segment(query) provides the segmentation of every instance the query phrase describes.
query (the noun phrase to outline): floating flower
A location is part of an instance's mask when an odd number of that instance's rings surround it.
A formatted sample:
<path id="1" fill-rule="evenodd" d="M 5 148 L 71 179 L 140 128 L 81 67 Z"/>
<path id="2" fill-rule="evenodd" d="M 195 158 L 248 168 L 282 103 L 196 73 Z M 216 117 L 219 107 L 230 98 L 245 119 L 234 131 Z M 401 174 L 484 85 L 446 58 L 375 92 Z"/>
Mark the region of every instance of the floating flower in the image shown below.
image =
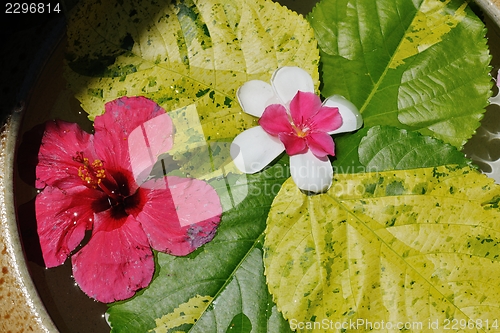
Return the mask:
<path id="1" fill-rule="evenodd" d="M 238 90 L 237 96 L 243 109 L 247 113 L 260 118 L 259 125 L 243 132 L 234 139 L 231 148 L 231 154 L 236 166 L 244 173 L 254 173 L 260 171 L 284 151 L 290 156 L 290 170 L 292 178 L 300 189 L 316 193 L 325 191 L 331 186 L 333 171 L 328 155 L 335 156 L 335 147 L 331 134 L 349 132 L 359 129 L 362 124 L 362 118 L 356 107 L 342 96 L 334 95 L 322 102 L 314 92 L 314 84 L 310 75 L 305 71 L 297 67 L 283 67 L 275 71 L 271 79 L 271 84 L 258 80 L 253 80 L 246 83 Z"/>
<path id="2" fill-rule="evenodd" d="M 154 261 L 151 248 L 175 255 L 186 255 L 213 238 L 222 212 L 220 201 L 214 189 L 206 183 L 200 180 L 166 176 L 151 180 L 149 175 L 159 155 L 169 150 L 173 144 L 173 126 L 170 117 L 154 102 L 142 97 L 129 98 L 125 97 L 105 104 L 105 114 L 94 119 L 95 135 L 87 134 L 76 124 L 59 121 L 47 122 L 38 157 L 36 187 L 41 189 L 35 202 L 38 231 L 44 260 L 47 267 L 60 266 L 83 240 L 87 230 L 92 230 L 88 243 L 72 255 L 73 276 L 83 291 L 91 297 L 106 303 L 131 297 L 139 289 L 149 285 L 154 271 Z"/>

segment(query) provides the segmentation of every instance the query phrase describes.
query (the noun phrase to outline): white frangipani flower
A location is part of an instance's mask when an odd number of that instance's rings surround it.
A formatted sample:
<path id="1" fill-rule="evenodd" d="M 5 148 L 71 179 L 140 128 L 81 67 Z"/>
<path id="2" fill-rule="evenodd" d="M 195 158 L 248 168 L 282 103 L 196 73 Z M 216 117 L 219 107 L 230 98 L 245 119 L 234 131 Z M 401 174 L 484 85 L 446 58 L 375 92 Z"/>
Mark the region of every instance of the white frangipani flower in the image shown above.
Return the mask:
<path id="1" fill-rule="evenodd" d="M 301 190 L 318 193 L 326 190 L 331 186 L 333 171 L 328 155 L 335 156 L 335 149 L 332 134 L 354 131 L 362 127 L 362 118 L 356 107 L 342 96 L 334 95 L 322 102 L 315 93 L 313 80 L 305 70 L 297 67 L 282 67 L 275 71 L 271 79 L 271 84 L 258 80 L 251 80 L 238 89 L 237 96 L 244 112 L 260 118 L 259 125 L 240 133 L 234 140 L 231 147 L 231 154 L 236 166 L 244 173 L 254 173 L 260 171 L 284 151 L 290 156 L 290 172 L 295 183 Z"/>

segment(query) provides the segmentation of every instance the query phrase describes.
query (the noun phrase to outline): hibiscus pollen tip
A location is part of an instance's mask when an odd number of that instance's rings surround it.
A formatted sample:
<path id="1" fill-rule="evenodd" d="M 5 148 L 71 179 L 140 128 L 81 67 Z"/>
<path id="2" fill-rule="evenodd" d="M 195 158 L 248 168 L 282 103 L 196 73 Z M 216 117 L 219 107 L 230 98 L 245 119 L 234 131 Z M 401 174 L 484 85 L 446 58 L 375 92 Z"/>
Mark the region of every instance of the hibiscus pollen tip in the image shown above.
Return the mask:
<path id="1" fill-rule="evenodd" d="M 92 186 L 90 187 L 96 188 L 102 183 L 102 179 L 106 178 L 106 173 L 101 160 L 97 159 L 90 163 L 89 164 L 89 159 L 83 156 L 83 152 L 78 152 L 76 157 L 73 158 L 73 160 L 82 164 L 78 169 L 78 175 L 86 184 Z"/>

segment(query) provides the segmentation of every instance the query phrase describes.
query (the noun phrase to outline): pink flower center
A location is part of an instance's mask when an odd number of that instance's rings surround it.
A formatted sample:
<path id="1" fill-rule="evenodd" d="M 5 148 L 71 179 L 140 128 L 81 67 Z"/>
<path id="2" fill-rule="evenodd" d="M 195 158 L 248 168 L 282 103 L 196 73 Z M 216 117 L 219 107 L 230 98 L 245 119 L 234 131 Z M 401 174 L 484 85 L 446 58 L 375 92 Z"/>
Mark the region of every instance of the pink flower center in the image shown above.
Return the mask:
<path id="1" fill-rule="evenodd" d="M 290 103 L 288 110 L 283 104 L 272 104 L 266 107 L 259 121 L 259 124 L 265 132 L 280 139 L 284 146 L 287 154 L 291 156 L 304 153 L 310 150 L 317 158 L 323 158 L 328 155 L 334 156 L 335 154 L 333 138 L 328 133 L 338 128 L 342 125 L 342 119 L 336 107 L 332 107 L 324 106 L 318 96 L 310 92 L 304 92 L 298 91 Z"/>
<path id="2" fill-rule="evenodd" d="M 89 186 L 95 189 L 102 183 L 102 181 L 106 176 L 102 161 L 98 159 L 94 160 L 90 165 L 89 159 L 83 156 L 83 152 L 78 152 L 76 157 L 73 158 L 73 160 L 82 164 L 78 169 L 78 174 L 81 179 Z"/>
<path id="3" fill-rule="evenodd" d="M 292 123 L 291 124 L 292 126 L 295 131 L 295 134 L 300 138 L 304 138 L 308 136 L 309 132 L 310 129 L 308 127 L 304 126 L 297 126 Z"/>
<path id="4" fill-rule="evenodd" d="M 105 196 L 98 203 L 95 207 L 97 212 L 111 209 L 112 218 L 120 219 L 131 214 L 136 215 L 141 209 L 142 205 L 138 191 L 134 193 L 130 193 L 129 182 L 126 176 L 120 172 L 115 172 L 111 175 L 104 167 L 104 163 L 100 160 L 96 158 L 91 164 L 88 158 L 84 157 L 83 152 L 77 152 L 73 160 L 81 164 L 78 168 L 78 174 L 86 186 L 93 189 L 104 192 Z"/>

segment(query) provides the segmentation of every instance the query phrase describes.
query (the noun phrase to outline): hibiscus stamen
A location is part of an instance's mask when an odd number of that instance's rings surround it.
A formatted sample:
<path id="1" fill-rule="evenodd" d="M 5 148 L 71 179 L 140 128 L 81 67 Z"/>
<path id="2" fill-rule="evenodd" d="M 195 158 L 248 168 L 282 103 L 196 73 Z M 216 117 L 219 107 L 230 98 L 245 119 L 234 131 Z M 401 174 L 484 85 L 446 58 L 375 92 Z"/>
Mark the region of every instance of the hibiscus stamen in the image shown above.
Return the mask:
<path id="1" fill-rule="evenodd" d="M 107 194 L 110 198 L 117 199 L 118 195 L 114 191 L 110 189 L 101 181 L 106 178 L 106 173 L 103 162 L 99 159 L 95 159 L 92 163 L 89 163 L 89 159 L 83 156 L 83 152 L 77 152 L 76 157 L 73 157 L 73 160 L 82 164 L 78 169 L 78 175 L 86 184 L 88 186 L 95 189 L 99 188 L 100 189 Z"/>
<path id="2" fill-rule="evenodd" d="M 89 186 L 93 188 L 97 188 L 101 183 L 106 176 L 102 161 L 97 159 L 90 163 L 88 158 L 83 156 L 83 152 L 77 152 L 77 156 L 72 159 L 77 162 L 82 164 L 78 169 L 78 176 Z"/>

